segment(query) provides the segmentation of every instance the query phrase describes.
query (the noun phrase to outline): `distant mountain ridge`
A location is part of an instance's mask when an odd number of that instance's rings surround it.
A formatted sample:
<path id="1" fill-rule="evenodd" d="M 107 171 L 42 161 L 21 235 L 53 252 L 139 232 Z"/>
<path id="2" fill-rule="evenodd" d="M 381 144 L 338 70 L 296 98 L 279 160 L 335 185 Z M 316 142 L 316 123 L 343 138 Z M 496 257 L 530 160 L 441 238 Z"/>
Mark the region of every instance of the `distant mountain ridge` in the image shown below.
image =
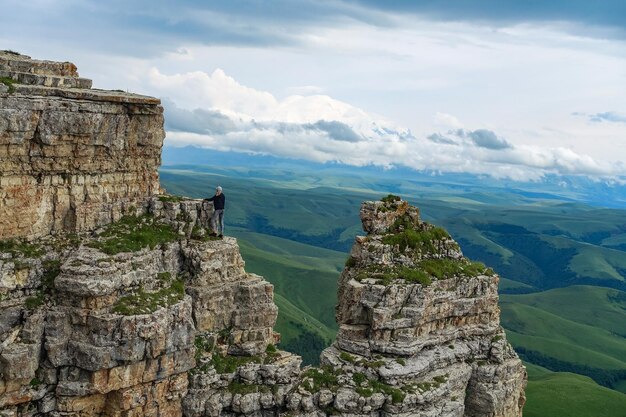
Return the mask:
<path id="1" fill-rule="evenodd" d="M 615 208 L 626 208 L 626 184 L 612 179 L 595 179 L 585 176 L 546 175 L 539 182 L 521 182 L 508 179 L 499 179 L 488 176 L 465 173 L 448 173 L 432 171 L 418 171 L 403 167 L 388 169 L 375 166 L 358 167 L 337 163 L 329 163 L 323 164 L 300 159 L 288 159 L 267 155 L 249 154 L 234 152 L 227 152 L 190 146 L 177 147 L 166 144 L 163 148 L 162 158 L 164 167 L 175 165 L 208 166 L 223 168 L 238 167 L 259 168 L 271 166 L 277 169 L 333 173 L 337 174 L 380 177 L 390 180 L 396 179 L 411 180 L 420 183 L 443 184 L 452 189 L 474 189 L 478 192 L 490 190 L 504 190 L 524 197 L 554 199 L 564 201 L 581 202 L 596 206 Z M 401 190 L 386 189 L 379 190 L 401 193 Z"/>

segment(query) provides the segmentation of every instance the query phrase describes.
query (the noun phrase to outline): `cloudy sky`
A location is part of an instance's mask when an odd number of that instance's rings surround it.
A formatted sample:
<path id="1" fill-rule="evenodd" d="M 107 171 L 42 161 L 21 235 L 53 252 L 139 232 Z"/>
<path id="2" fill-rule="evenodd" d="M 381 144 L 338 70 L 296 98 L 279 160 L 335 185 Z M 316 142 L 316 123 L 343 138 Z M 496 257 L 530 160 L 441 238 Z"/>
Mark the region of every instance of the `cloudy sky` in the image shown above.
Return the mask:
<path id="1" fill-rule="evenodd" d="M 403 166 L 439 171 L 481 173 L 516 179 L 537 179 L 546 173 L 577 174 L 599 177 L 626 177 L 626 3 L 622 0 L 592 1 L 584 0 L 524 1 L 517 0 L 385 1 L 362 0 L 190 1 L 0 0 L 6 13 L 0 14 L 0 49 L 11 49 L 39 58 L 74 61 L 82 75 L 93 79 L 95 87 L 127 90 L 162 97 L 166 112 L 167 144 L 179 146 L 190 144 L 218 149 L 360 165 Z"/>

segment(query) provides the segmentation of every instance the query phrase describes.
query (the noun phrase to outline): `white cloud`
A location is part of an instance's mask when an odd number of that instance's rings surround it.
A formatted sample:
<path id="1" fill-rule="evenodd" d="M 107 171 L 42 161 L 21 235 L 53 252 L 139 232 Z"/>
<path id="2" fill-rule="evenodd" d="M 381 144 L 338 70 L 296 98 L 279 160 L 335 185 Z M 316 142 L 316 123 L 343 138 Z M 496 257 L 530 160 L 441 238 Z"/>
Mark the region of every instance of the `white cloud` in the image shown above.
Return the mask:
<path id="1" fill-rule="evenodd" d="M 489 129 L 514 146 L 534 146 L 544 149 L 562 148 L 615 164 L 626 159 L 626 123 L 617 122 L 626 107 L 626 43 L 624 39 L 589 35 L 588 29 L 577 25 L 567 27 L 551 21 L 515 19 L 496 25 L 470 19 L 443 21 L 391 10 L 354 10 L 360 7 L 339 2 L 307 2 L 313 9 L 294 6 L 258 16 L 260 9 L 240 8 L 241 14 L 229 12 L 230 7 L 202 11 L 192 6 L 160 6 L 150 10 L 120 2 L 108 3 L 72 0 L 68 2 L 45 0 L 36 2 L 10 1 L 14 12 L 1 18 L 0 44 L 42 59 L 71 60 L 78 65 L 81 75 L 94 79 L 95 87 L 121 89 L 170 98 L 183 109 L 215 109 L 235 119 L 314 124 L 317 120 L 342 121 L 357 130 L 368 132 L 370 119 L 400 131 L 406 127 L 420 139 L 453 129 Z M 367 117 L 360 114 L 339 116 L 331 97 L 353 105 L 346 109 L 367 109 Z M 118 24 L 133 16 L 140 18 L 141 25 Z M 574 112 L 596 117 L 593 123 L 586 117 L 571 117 Z M 390 117 L 392 123 L 374 113 Z"/>
<path id="2" fill-rule="evenodd" d="M 300 86 L 290 87 L 289 90 L 291 94 L 300 95 L 305 95 L 322 94 L 325 92 L 323 88 L 318 86 L 312 85 L 306 85 L 304 86 Z"/>
<path id="3" fill-rule="evenodd" d="M 433 120 L 435 125 L 441 128 L 456 129 L 463 128 L 463 124 L 456 117 L 446 113 L 441 112 L 437 112 Z"/>
<path id="4" fill-rule="evenodd" d="M 164 75 L 157 68 L 152 68 L 148 73 L 149 81 L 157 92 L 167 93 L 166 95 L 176 98 L 176 102 L 188 108 L 218 108 L 227 113 L 261 117 L 264 117 L 268 109 L 276 107 L 278 103 L 271 94 L 246 87 L 236 82 L 233 78 L 228 76 L 219 67 L 210 74 L 200 71 L 169 75 Z"/>
<path id="5" fill-rule="evenodd" d="M 514 145 L 491 130 L 482 128 L 471 130 L 460 128 L 432 134 L 427 137 L 414 137 L 410 131 L 383 118 L 326 95 L 291 95 L 279 100 L 271 94 L 242 85 L 219 69 L 209 74 L 200 72 L 166 75 L 155 68 L 150 71 L 150 82 L 165 98 L 168 142 L 173 145 L 198 145 L 224 151 L 250 152 L 323 162 L 333 161 L 359 166 L 372 164 L 387 167 L 400 165 L 419 170 L 425 169 L 450 172 L 465 172 L 519 180 L 536 180 L 548 173 L 605 176 L 623 175 L 625 171 L 621 164 L 602 163 L 563 147 L 547 147 L 524 145 Z M 462 125 L 454 116 L 439 112 L 435 117 L 443 125 L 455 127 Z"/>
<path id="6" fill-rule="evenodd" d="M 161 96 L 166 97 L 176 103 L 178 107 L 189 109 L 203 109 L 217 111 L 228 116 L 245 121 L 257 121 L 293 123 L 314 123 L 320 121 L 334 121 L 346 124 L 365 137 L 369 137 L 371 132 L 380 131 L 393 131 L 403 135 L 410 135 L 409 131 L 400 127 L 380 116 L 370 114 L 361 109 L 326 95 L 291 95 L 279 100 L 269 93 L 244 86 L 220 69 L 216 69 L 210 74 L 199 71 L 180 74 L 166 75 L 153 67 L 148 74 L 151 85 L 151 90 L 159 92 Z"/>

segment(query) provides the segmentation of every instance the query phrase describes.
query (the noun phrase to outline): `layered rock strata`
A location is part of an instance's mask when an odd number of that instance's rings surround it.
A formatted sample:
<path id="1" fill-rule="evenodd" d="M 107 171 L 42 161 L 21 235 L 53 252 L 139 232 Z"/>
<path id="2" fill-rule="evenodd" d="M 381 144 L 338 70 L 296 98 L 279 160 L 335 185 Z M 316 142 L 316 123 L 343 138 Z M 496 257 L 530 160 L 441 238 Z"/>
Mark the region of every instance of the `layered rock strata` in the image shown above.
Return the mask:
<path id="1" fill-rule="evenodd" d="M 340 388 L 335 401 L 342 396 L 350 398 L 339 410 L 345 413 L 414 416 L 521 416 L 524 403 L 525 370 L 500 327 L 497 287 L 499 277 L 484 265 L 464 259 L 459 247 L 445 231 L 421 221 L 418 209 L 397 198 L 391 197 L 385 201 L 363 203 L 360 216 L 367 236 L 357 238 L 339 283 L 337 314 L 339 330 L 335 344 L 322 353 L 322 363 L 342 372 L 348 386 Z M 385 401 L 372 402 L 377 392 L 387 395 Z"/>
<path id="2" fill-rule="evenodd" d="M 91 81 L 78 76 L 76 67 L 73 63 L 32 60 L 27 56 L 0 51 L 0 129 L 0 238 L 26 237 L 35 238 L 62 231 L 85 231 L 118 219 L 132 207 L 141 208 L 147 197 L 158 193 L 159 187 L 157 171 L 164 134 L 163 125 L 163 110 L 158 99 L 127 93 L 91 89 Z"/>
<path id="3" fill-rule="evenodd" d="M 147 215 L 131 216 L 82 236 L 49 237 L 36 244 L 4 241 L 0 267 L 0 415 L 19 416 L 275 416 L 520 416 L 524 400 L 525 370 L 507 342 L 499 323 L 496 275 L 481 264 L 469 262 L 446 232 L 420 221 L 417 210 L 402 201 L 364 203 L 361 213 L 367 236 L 357 238 L 340 281 L 337 317 L 340 329 L 335 343 L 321 354 L 322 367 L 300 369 L 300 357 L 275 349 L 280 337 L 272 330 L 277 315 L 272 286 L 260 277 L 246 272 L 235 239 L 216 240 L 205 235 L 212 208 L 207 202 L 154 197 L 148 201 Z"/>
<path id="4" fill-rule="evenodd" d="M 367 236 L 357 237 L 339 282 L 338 333 L 335 343 L 321 354 L 322 367 L 300 369 L 301 358 L 278 349 L 280 337 L 273 330 L 277 315 L 271 283 L 246 271 L 235 238 L 216 239 L 207 234 L 213 207 L 209 202 L 159 195 L 158 168 L 163 135 L 162 109 L 155 98 L 90 89 L 90 81 L 78 77 L 74 64 L 32 60 L 22 55 L 0 52 L 0 390 L 0 417 L 121 416 L 187 417 L 372 416 L 519 417 L 524 403 L 525 371 L 499 324 L 497 274 L 464 258 L 458 246 L 446 232 L 420 220 L 418 210 L 395 196 L 362 204 L 361 217 Z"/>
<path id="5" fill-rule="evenodd" d="M 235 238 L 216 240 L 205 235 L 212 207 L 209 203 L 193 200 L 170 202 L 154 198 L 149 201 L 147 215 L 123 217 L 120 222 L 71 239 L 55 237 L 33 244 L 6 242 L 0 265 L 0 323 L 0 415 L 15 416 L 45 415 L 110 416 L 180 416 L 183 412 L 183 400 L 188 394 L 189 371 L 209 365 L 201 361 L 203 353 L 209 352 L 209 361 L 259 361 L 267 356 L 266 348 L 279 340 L 272 330 L 277 315 L 272 285 L 255 275 L 246 273 Z M 299 371 L 299 359 L 289 354 L 272 351 L 272 355 L 290 359 L 294 373 Z M 208 397 L 185 400 L 190 403 L 207 401 Z M 193 392 L 203 392 L 195 383 Z M 137 246 L 136 240 L 147 242 Z"/>
<path id="6" fill-rule="evenodd" d="M 365 202 L 361 209 L 361 217 L 367 236 L 357 237 L 339 284 L 337 315 L 339 332 L 333 345 L 322 352 L 320 368 L 307 368 L 299 373 L 289 357 L 287 363 L 271 361 L 269 367 L 260 363 L 247 363 L 226 371 L 210 366 L 197 370 L 190 382 L 190 393 L 185 400 L 186 416 L 327 416 L 520 417 L 525 400 L 526 371 L 500 328 L 497 288 L 498 276 L 484 265 L 465 259 L 458 245 L 444 230 L 421 221 L 418 210 L 396 197 L 377 202 Z"/>

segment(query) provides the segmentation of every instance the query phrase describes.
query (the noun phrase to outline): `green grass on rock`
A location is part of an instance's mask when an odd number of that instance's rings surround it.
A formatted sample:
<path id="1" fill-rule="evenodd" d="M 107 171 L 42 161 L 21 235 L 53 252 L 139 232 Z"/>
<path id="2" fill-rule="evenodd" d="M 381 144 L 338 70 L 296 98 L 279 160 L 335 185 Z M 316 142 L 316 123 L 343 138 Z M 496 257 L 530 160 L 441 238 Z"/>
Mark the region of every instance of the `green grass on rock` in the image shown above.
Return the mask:
<path id="1" fill-rule="evenodd" d="M 0 253 L 10 253 L 13 257 L 17 257 L 22 256 L 28 258 L 34 258 L 43 255 L 44 251 L 39 245 L 19 240 L 9 239 L 11 240 L 4 240 L 0 241 Z"/>
<path id="2" fill-rule="evenodd" d="M 448 233 L 443 229 L 438 227 L 433 227 L 432 229 L 422 230 L 416 230 L 409 228 L 383 237 L 382 242 L 385 244 L 394 246 L 398 245 L 401 251 L 405 251 L 408 248 L 415 250 L 426 250 L 431 252 L 435 251 L 434 241 L 445 239 L 450 237 Z"/>
<path id="3" fill-rule="evenodd" d="M 153 249 L 158 245 L 174 241 L 178 239 L 178 234 L 174 231 L 170 225 L 158 222 L 151 216 L 146 215 L 144 216 L 124 216 L 118 221 L 107 226 L 99 239 L 91 242 L 88 245 L 102 251 L 107 254 L 112 255 L 124 252 L 135 252 L 147 247 Z"/>
<path id="4" fill-rule="evenodd" d="M 180 196 L 172 195 L 161 195 L 157 198 L 162 202 L 180 202 L 184 200 L 184 197 Z"/>
<path id="5" fill-rule="evenodd" d="M 8 87 L 8 93 L 10 94 L 15 92 L 15 88 L 14 84 L 17 82 L 15 80 L 9 77 L 0 77 L 0 82 Z"/>
<path id="6" fill-rule="evenodd" d="M 318 368 L 310 368 L 303 372 L 303 378 L 302 387 L 311 393 L 319 392 L 322 389 L 328 389 L 334 392 L 338 389 L 338 376 L 340 371 L 327 366 L 325 366 Z"/>
<path id="7" fill-rule="evenodd" d="M 147 292 L 141 288 L 135 293 L 122 297 L 118 301 L 113 307 L 112 311 L 119 314 L 128 315 L 151 314 L 161 307 L 166 307 L 177 303 L 183 299 L 185 294 L 183 281 L 174 281 L 171 285 L 154 292 Z"/>
<path id="8" fill-rule="evenodd" d="M 482 274 L 491 274 L 494 272 L 487 268 L 480 262 L 473 262 L 463 259 L 442 258 L 438 259 L 428 259 L 422 261 L 412 268 L 406 267 L 388 267 L 380 265 L 371 265 L 359 271 L 355 279 L 359 281 L 369 278 L 377 280 L 384 285 L 389 285 L 396 281 L 403 281 L 406 283 L 417 283 L 427 286 L 431 284 L 433 280 L 449 279 L 458 276 L 476 277 Z"/>

